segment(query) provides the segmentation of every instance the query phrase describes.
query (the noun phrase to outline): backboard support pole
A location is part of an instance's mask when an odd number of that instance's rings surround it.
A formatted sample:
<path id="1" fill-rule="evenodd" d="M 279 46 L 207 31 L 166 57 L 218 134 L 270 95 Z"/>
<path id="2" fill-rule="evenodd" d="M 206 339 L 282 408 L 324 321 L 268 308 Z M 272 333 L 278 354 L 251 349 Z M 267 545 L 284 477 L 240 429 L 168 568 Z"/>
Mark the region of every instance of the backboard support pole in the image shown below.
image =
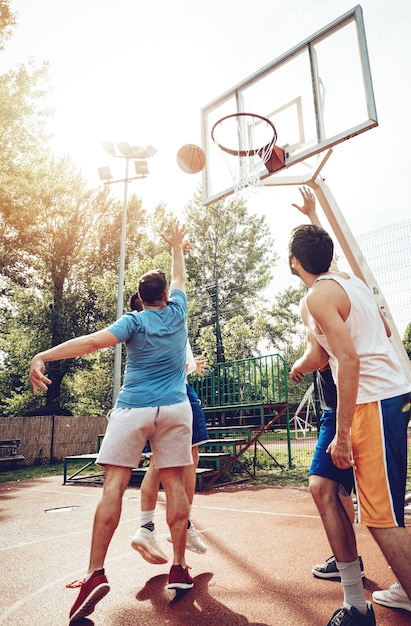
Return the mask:
<path id="1" fill-rule="evenodd" d="M 399 359 L 403 366 L 408 379 L 411 383 L 411 363 L 400 336 L 387 303 L 368 264 L 365 259 L 352 233 L 329 188 L 321 177 L 317 176 L 316 180 L 312 180 L 306 184 L 312 188 L 337 239 L 341 247 L 354 274 L 365 282 L 371 291 L 379 309 L 385 320 L 391 332 L 391 342 Z"/>

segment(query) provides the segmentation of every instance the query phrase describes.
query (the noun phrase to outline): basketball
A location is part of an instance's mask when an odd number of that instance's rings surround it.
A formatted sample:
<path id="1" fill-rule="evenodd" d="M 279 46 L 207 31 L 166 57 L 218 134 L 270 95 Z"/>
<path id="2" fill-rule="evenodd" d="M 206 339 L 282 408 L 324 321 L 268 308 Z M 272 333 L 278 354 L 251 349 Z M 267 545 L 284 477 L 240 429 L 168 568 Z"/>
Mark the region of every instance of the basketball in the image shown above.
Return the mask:
<path id="1" fill-rule="evenodd" d="M 199 172 L 204 169 L 206 162 L 206 157 L 204 151 L 198 146 L 194 144 L 186 144 L 179 149 L 177 153 L 177 163 L 181 170 L 190 174 L 194 174 Z"/>

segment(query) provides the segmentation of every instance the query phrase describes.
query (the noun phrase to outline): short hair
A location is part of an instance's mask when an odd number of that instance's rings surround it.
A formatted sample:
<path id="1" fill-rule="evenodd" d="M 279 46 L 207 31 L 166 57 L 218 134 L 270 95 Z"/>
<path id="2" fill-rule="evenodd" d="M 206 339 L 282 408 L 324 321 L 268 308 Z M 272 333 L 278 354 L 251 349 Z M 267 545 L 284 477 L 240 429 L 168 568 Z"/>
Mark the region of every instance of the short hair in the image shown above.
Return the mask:
<path id="1" fill-rule="evenodd" d="M 152 304 L 163 299 L 165 291 L 168 291 L 168 284 L 165 272 L 159 269 L 148 272 L 141 277 L 138 286 L 138 293 L 143 303 Z"/>
<path id="2" fill-rule="evenodd" d="M 139 296 L 138 292 L 136 292 L 130 297 L 129 306 L 132 311 L 136 311 L 140 312 L 144 309 L 143 304 Z"/>
<path id="3" fill-rule="evenodd" d="M 301 264 L 304 270 L 312 274 L 317 275 L 327 272 L 329 269 L 333 258 L 334 248 L 333 241 L 327 232 L 322 228 L 316 225 L 310 224 L 305 224 L 295 228 L 292 232 L 289 244 L 289 258 L 295 257 Z"/>

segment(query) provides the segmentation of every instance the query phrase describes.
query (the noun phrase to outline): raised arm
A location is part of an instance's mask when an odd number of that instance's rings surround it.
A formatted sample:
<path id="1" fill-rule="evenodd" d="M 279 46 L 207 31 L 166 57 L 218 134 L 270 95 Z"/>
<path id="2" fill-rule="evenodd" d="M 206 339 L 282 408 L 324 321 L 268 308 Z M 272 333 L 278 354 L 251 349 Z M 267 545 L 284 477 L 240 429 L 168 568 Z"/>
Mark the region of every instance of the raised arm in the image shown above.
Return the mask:
<path id="1" fill-rule="evenodd" d="M 312 191 L 307 187 L 300 187 L 299 190 L 303 199 L 303 204 L 304 205 L 300 206 L 294 203 L 292 205 L 300 211 L 303 215 L 307 216 L 312 224 L 323 228 L 317 214 L 316 209 L 315 197 Z M 329 269 L 333 271 L 338 271 L 338 267 L 334 259 L 333 259 Z"/>
<path id="2" fill-rule="evenodd" d="M 161 236 L 164 241 L 171 247 L 172 253 L 172 263 L 171 274 L 170 291 L 174 289 L 178 289 L 185 292 L 185 265 L 183 253 L 183 250 L 190 249 L 191 244 L 184 239 L 187 230 L 184 224 L 180 226 L 178 221 L 174 222 L 170 222 L 169 229 L 171 233 L 167 236 L 162 233 Z"/>
<path id="3" fill-rule="evenodd" d="M 300 211 L 303 215 L 307 216 L 312 224 L 322 227 L 316 212 L 315 197 L 311 190 L 307 187 L 300 187 L 299 190 L 301 195 L 303 199 L 303 204 L 304 205 L 300 206 L 295 203 L 291 204 Z"/>
<path id="4" fill-rule="evenodd" d="M 311 223 L 320 227 L 323 228 L 316 212 L 315 196 L 308 187 L 301 187 L 299 190 L 303 199 L 303 205 L 301 206 L 294 203 L 292 205 L 300 211 L 301 213 L 309 218 Z M 379 310 L 379 312 L 384 325 L 387 336 L 391 338 L 391 330 L 385 318 Z M 332 271 L 338 271 L 338 266 L 334 258 L 333 259 L 329 269 Z M 361 276 L 359 278 L 363 280 Z"/>
<path id="5" fill-rule="evenodd" d="M 37 396 L 39 388 L 46 390 L 52 381 L 45 375 L 45 363 L 47 362 L 76 357 L 91 353 L 95 351 L 115 345 L 119 341 L 111 331 L 105 329 L 91 334 L 82 336 L 69 340 L 37 354 L 32 359 L 29 373 L 29 377 L 33 387 L 33 393 Z"/>

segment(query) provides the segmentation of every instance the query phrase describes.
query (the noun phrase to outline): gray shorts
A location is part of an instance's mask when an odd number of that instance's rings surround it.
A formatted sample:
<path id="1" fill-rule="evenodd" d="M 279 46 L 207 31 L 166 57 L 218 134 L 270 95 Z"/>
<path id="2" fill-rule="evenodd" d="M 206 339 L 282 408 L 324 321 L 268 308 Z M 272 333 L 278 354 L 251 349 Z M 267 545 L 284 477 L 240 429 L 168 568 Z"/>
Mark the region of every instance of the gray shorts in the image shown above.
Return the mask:
<path id="1" fill-rule="evenodd" d="M 113 408 L 107 416 L 108 426 L 97 459 L 98 465 L 113 465 L 122 467 L 137 468 L 141 459 L 141 455 L 147 440 L 150 440 L 152 449 L 156 459 L 156 466 L 160 469 L 164 468 L 188 466 L 193 463 L 191 450 L 192 442 L 192 412 L 190 403 L 187 398 L 185 402 L 167 406 L 136 408 Z"/>

